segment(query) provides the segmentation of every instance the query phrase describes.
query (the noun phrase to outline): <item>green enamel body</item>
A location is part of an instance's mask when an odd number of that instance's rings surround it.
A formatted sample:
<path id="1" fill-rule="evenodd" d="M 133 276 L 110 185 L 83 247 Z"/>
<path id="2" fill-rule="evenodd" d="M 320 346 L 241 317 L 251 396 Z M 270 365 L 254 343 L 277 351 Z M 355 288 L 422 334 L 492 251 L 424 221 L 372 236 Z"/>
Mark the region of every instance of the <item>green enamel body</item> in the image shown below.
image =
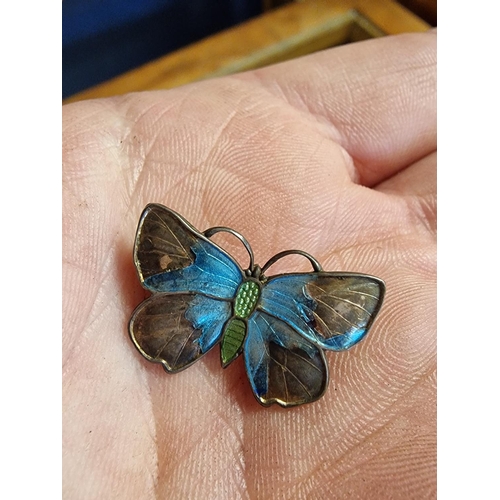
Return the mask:
<path id="1" fill-rule="evenodd" d="M 244 281 L 240 286 L 237 292 L 234 305 L 234 315 L 239 318 L 248 318 L 255 308 L 257 302 L 260 295 L 260 286 L 254 281 Z"/>
<path id="2" fill-rule="evenodd" d="M 221 357 L 222 365 L 225 367 L 233 361 L 240 353 L 246 334 L 246 324 L 243 320 L 236 318 L 231 318 L 226 325 L 221 343 Z"/>
<path id="3" fill-rule="evenodd" d="M 241 351 L 246 334 L 247 325 L 245 320 L 251 315 L 254 310 L 260 296 L 260 286 L 254 281 L 249 280 L 242 283 L 237 292 L 233 309 L 234 313 L 234 317 L 229 320 L 225 327 L 221 343 L 221 360 L 224 367 L 231 363 L 237 357 Z"/>

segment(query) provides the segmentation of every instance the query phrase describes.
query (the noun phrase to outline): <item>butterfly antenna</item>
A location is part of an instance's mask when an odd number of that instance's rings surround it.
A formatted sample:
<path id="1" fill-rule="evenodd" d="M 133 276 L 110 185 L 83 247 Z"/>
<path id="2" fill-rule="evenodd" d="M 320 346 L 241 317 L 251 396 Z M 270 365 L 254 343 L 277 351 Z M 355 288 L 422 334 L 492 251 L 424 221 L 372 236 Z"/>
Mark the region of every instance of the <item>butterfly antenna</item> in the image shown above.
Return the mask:
<path id="1" fill-rule="evenodd" d="M 279 260 L 284 257 L 293 254 L 297 254 L 306 257 L 310 262 L 315 272 L 319 272 L 323 271 L 323 269 L 319 262 L 312 256 L 304 251 L 298 250 L 287 250 L 279 253 L 274 256 L 266 262 L 262 269 L 262 274 L 264 274 L 267 269 Z"/>
<path id="2" fill-rule="evenodd" d="M 219 232 L 226 232 L 234 236 L 240 240 L 244 246 L 248 253 L 250 258 L 249 268 L 248 268 L 251 273 L 254 268 L 254 255 L 251 247 L 249 243 L 244 236 L 243 236 L 238 232 L 233 229 L 226 227 L 217 227 L 213 227 L 206 230 L 202 233 L 208 238 L 209 238 Z"/>

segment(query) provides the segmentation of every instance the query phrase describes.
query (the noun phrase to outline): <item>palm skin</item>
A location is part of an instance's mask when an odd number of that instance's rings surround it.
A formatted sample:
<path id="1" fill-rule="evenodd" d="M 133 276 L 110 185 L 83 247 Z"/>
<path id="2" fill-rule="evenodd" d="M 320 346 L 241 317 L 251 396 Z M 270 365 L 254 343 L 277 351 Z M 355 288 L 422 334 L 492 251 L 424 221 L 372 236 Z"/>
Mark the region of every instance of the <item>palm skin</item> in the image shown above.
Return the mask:
<path id="1" fill-rule="evenodd" d="M 429 33 L 384 38 L 338 48 L 261 70 L 175 89 L 67 105 L 63 112 L 63 324 L 63 488 L 65 499 L 168 499 L 305 498 L 419 499 L 435 497 L 435 251 L 436 199 L 435 34 Z M 217 225 L 232 227 L 248 238 L 260 264 L 281 250 L 296 248 L 310 252 L 327 270 L 369 273 L 386 280 L 387 292 L 383 309 L 366 339 L 348 352 L 326 354 L 330 370 L 330 385 L 324 397 L 312 404 L 290 409 L 260 407 L 253 396 L 240 358 L 222 371 L 217 347 L 189 369 L 172 376 L 140 357 L 127 336 L 127 322 L 135 306 L 147 296 L 138 281 L 130 254 L 141 209 L 152 201 L 173 208 L 200 230 Z M 291 258 L 273 266 L 273 272 L 307 271 L 307 261 Z M 215 237 L 246 267 L 248 258 L 234 240 Z"/>

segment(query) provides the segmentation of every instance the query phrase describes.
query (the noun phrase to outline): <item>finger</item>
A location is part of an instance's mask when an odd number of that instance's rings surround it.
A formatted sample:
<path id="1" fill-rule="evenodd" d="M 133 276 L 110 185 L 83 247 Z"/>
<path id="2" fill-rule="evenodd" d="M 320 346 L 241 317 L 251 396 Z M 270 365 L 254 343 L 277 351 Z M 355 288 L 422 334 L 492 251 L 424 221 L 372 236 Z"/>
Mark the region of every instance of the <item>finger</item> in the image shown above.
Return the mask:
<path id="1" fill-rule="evenodd" d="M 239 78 L 257 79 L 271 92 L 282 97 L 295 107 L 312 114 L 320 121 L 326 121 L 332 126 L 332 132 L 351 156 L 359 177 L 357 181 L 364 185 L 373 186 L 436 149 L 436 37 L 434 32 L 420 34 L 411 34 L 382 38 L 344 46 L 278 65 L 255 71 Z"/>
<path id="2" fill-rule="evenodd" d="M 429 196 L 435 196 L 437 191 L 437 184 L 436 167 L 437 153 L 434 152 L 398 173 L 389 179 L 376 186 L 376 190 L 389 194 L 408 196 L 418 196 L 422 197 Z"/>
<path id="3" fill-rule="evenodd" d="M 419 226 L 424 228 L 435 238 L 437 226 L 437 186 L 436 165 L 437 153 L 432 153 L 409 167 L 401 171 L 389 179 L 376 186 L 376 190 L 385 193 L 399 196 L 401 202 L 407 210 L 408 213 L 412 214 L 414 221 L 420 223 Z"/>

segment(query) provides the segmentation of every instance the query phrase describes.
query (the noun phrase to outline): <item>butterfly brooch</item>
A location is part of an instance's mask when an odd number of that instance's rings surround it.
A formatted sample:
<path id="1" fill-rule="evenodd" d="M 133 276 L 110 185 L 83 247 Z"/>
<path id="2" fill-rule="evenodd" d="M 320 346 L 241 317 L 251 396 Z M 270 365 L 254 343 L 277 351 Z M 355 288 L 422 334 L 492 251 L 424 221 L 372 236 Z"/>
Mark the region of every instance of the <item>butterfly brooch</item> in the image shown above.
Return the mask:
<path id="1" fill-rule="evenodd" d="M 179 214 L 159 204 L 148 204 L 142 213 L 135 238 L 134 261 L 142 286 L 153 294 L 135 309 L 129 323 L 130 337 L 140 353 L 149 361 L 162 364 L 167 373 L 175 373 L 187 368 L 219 343 L 221 362 L 224 369 L 242 353 L 247 375 L 253 392 L 258 402 L 265 406 L 275 403 L 285 408 L 315 401 L 323 395 L 328 385 L 328 369 L 323 350 L 343 351 L 350 348 L 365 336 L 381 306 L 385 290 L 385 283 L 377 277 L 354 273 L 325 272 L 311 254 L 296 250 L 284 251 L 274 256 L 261 268 L 255 264 L 251 247 L 244 237 L 230 228 L 216 226 L 201 233 Z M 224 250 L 209 238 L 220 231 L 229 232 L 242 242 L 251 257 L 249 267 L 245 270 Z M 310 261 L 314 272 L 282 274 L 267 277 L 264 273 L 276 261 L 289 254 L 300 254 Z"/>

